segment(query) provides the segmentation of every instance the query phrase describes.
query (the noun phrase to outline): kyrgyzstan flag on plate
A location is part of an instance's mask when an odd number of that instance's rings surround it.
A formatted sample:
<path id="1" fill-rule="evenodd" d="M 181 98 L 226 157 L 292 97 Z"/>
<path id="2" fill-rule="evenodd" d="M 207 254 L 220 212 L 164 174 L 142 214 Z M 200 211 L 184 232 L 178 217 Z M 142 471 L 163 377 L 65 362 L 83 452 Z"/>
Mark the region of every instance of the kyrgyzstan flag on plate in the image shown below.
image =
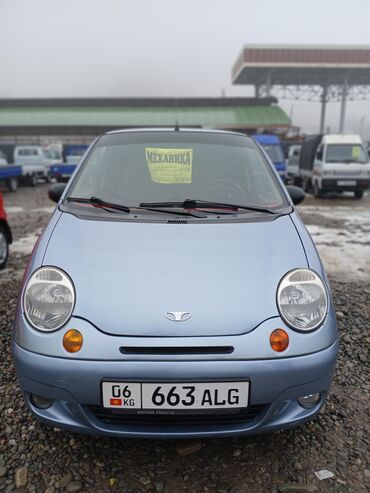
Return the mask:
<path id="1" fill-rule="evenodd" d="M 110 401 L 110 405 L 113 406 L 121 406 L 122 404 L 122 399 L 115 398 L 111 398 Z"/>

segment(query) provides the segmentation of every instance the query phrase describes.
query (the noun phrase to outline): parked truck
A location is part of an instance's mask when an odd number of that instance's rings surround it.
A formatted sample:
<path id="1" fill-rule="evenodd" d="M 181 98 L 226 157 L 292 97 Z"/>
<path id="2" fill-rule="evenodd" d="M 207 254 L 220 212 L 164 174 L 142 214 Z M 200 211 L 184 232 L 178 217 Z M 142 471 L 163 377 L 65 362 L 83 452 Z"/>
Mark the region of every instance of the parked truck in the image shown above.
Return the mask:
<path id="1" fill-rule="evenodd" d="M 353 135 L 334 134 L 330 135 L 317 135 L 306 139 L 302 146 L 299 159 L 299 171 L 303 188 L 307 191 L 313 190 L 315 197 L 319 198 L 327 192 L 338 192 L 351 191 L 357 199 L 362 198 L 364 191 L 368 189 L 370 184 L 370 164 L 368 155 L 361 139 L 358 135 Z"/>
<path id="2" fill-rule="evenodd" d="M 52 163 L 51 159 L 45 155 L 44 149 L 40 146 L 36 145 L 21 145 L 14 148 L 14 164 L 22 167 L 23 181 L 32 186 L 36 185 L 38 179 L 42 179 L 46 181 L 50 181 L 50 167 Z"/>
<path id="3" fill-rule="evenodd" d="M 0 164 L 0 183 L 4 183 L 9 190 L 10 191 L 14 192 L 17 190 L 19 181 L 22 177 L 23 171 L 21 166 L 17 166 L 4 164 Z"/>
<path id="4" fill-rule="evenodd" d="M 301 186 L 301 179 L 299 167 L 299 158 L 301 150 L 302 144 L 295 144 L 291 145 L 288 151 L 287 168 L 287 182 L 297 186 Z"/>
<path id="5" fill-rule="evenodd" d="M 278 136 L 274 135 L 262 134 L 256 134 L 251 136 L 263 149 L 266 153 L 274 165 L 276 170 L 285 184 L 286 181 L 286 175 L 287 169 L 286 162 L 283 150 Z"/>
<path id="6" fill-rule="evenodd" d="M 69 144 L 64 146 L 63 151 L 64 163 L 55 163 L 51 166 L 50 171 L 51 177 L 56 179 L 59 182 L 68 182 L 70 178 L 74 172 L 78 164 L 82 158 L 88 148 L 88 145 L 82 144 Z"/>

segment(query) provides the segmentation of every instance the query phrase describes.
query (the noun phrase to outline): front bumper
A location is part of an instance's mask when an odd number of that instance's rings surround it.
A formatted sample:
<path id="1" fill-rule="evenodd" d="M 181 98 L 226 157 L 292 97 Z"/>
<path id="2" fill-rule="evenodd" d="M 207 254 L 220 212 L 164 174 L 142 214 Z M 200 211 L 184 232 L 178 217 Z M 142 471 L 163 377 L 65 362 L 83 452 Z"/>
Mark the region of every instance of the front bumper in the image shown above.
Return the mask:
<path id="1" fill-rule="evenodd" d="M 341 192 L 346 191 L 367 190 L 370 186 L 370 180 L 366 178 L 353 178 L 351 179 L 347 177 L 345 178 L 330 178 L 332 179 L 324 178 L 321 181 L 321 188 L 325 191 L 339 191 Z"/>
<path id="2" fill-rule="evenodd" d="M 313 418 L 322 406 L 330 386 L 335 366 L 338 349 L 338 342 L 323 350 L 312 354 L 296 357 L 262 360 L 165 361 L 108 361 L 68 359 L 44 356 L 25 350 L 13 342 L 13 354 L 19 382 L 29 407 L 38 418 L 54 426 L 77 432 L 124 437 L 179 438 L 221 436 L 264 433 L 291 427 Z M 239 419 L 224 417 L 219 420 L 191 420 L 185 423 L 180 419 L 157 422 L 148 418 L 128 421 L 124 415 L 114 420 L 107 419 L 101 406 L 101 384 L 102 380 L 147 381 L 157 382 L 244 380 L 250 380 L 250 413 L 242 414 Z M 308 409 L 301 408 L 296 399 L 301 396 L 321 392 L 321 400 L 315 407 Z M 36 408 L 29 399 L 32 393 L 53 399 L 54 403 L 47 409 Z"/>

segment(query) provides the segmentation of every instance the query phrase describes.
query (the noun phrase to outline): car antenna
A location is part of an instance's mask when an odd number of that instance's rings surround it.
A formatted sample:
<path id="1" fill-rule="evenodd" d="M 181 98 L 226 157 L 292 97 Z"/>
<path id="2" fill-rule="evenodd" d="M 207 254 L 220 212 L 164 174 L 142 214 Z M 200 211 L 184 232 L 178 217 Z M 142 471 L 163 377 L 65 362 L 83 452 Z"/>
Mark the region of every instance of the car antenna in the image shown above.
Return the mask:
<path id="1" fill-rule="evenodd" d="M 180 131 L 179 123 L 178 118 L 178 99 L 176 99 L 175 102 L 175 106 L 176 120 L 175 122 L 174 131 Z"/>

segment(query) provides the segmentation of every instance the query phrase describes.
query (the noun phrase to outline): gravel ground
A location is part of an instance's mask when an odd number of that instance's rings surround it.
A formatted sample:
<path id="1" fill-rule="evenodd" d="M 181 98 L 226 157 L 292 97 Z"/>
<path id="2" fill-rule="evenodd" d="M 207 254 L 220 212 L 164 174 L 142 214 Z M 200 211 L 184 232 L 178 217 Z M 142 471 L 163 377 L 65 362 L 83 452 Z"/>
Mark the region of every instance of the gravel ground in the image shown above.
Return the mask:
<path id="1" fill-rule="evenodd" d="M 27 257 L 27 247 L 22 251 L 22 238 L 34 234 L 46 223 L 52 205 L 46 197 L 46 186 L 40 184 L 36 189 L 24 188 L 13 194 L 4 194 L 16 243 L 8 267 L 0 277 L 0 492 L 21 491 L 54 493 L 63 491 L 126 492 L 224 492 L 356 492 L 369 491 L 370 479 L 370 466 L 366 461 L 369 448 L 369 428 L 369 358 L 370 283 L 332 277 L 331 282 L 337 311 L 341 342 L 341 347 L 335 379 L 330 396 L 323 410 L 315 420 L 293 430 L 256 437 L 241 437 L 230 439 L 210 439 L 199 442 L 108 439 L 71 434 L 53 429 L 36 421 L 26 410 L 17 384 L 10 351 L 11 328 L 19 285 Z M 331 471 L 335 477 L 319 481 L 313 472 L 325 469 Z M 310 217 L 310 223 L 325 225 L 325 219 L 316 214 Z M 302 216 L 305 220 L 309 215 L 302 207 Z M 315 203 L 308 199 L 308 205 Z"/>

